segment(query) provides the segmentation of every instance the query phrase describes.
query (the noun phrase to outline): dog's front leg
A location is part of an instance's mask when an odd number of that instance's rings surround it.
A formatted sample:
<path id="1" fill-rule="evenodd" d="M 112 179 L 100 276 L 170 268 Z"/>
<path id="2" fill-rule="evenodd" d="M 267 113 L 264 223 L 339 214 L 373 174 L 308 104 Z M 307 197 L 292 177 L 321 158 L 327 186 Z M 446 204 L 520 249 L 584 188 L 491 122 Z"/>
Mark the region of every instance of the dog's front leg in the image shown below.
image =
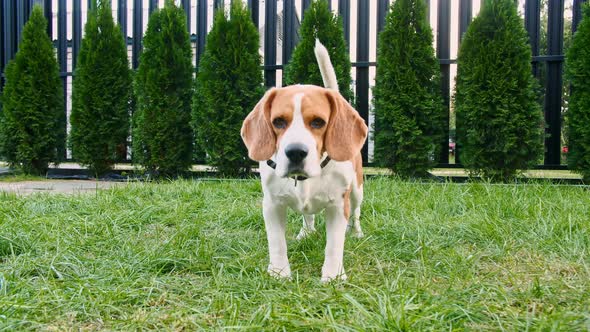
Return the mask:
<path id="1" fill-rule="evenodd" d="M 270 262 L 268 268 L 268 272 L 273 276 L 284 278 L 290 278 L 291 274 L 287 253 L 287 247 L 285 235 L 287 208 L 286 206 L 277 204 L 268 198 L 264 198 L 263 203 L 263 213 L 268 243 Z"/>
<path id="2" fill-rule="evenodd" d="M 322 269 L 322 275 L 321 282 L 327 282 L 339 278 L 344 281 L 346 277 L 343 265 L 343 256 L 345 235 L 347 226 L 347 221 L 345 216 L 343 207 L 334 207 L 326 208 L 326 231 L 327 241 L 325 251 L 325 260 Z"/>

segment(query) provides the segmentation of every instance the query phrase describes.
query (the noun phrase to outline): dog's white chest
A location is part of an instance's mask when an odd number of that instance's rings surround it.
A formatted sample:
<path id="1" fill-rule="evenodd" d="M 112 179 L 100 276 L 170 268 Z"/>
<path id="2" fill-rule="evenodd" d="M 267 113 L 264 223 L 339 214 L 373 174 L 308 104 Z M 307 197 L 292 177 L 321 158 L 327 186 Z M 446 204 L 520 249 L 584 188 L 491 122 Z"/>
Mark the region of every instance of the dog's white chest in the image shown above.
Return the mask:
<path id="1" fill-rule="evenodd" d="M 333 165 L 327 166 L 319 177 L 310 178 L 304 181 L 295 181 L 294 179 L 277 177 L 271 170 L 261 172 L 265 195 L 270 195 L 275 202 L 289 206 L 291 209 L 304 214 L 317 214 L 331 204 L 342 204 L 344 192 L 350 187 L 354 174 L 351 163 L 345 162 L 336 162 L 332 161 Z"/>
<path id="2" fill-rule="evenodd" d="M 292 209 L 301 213 L 308 214 L 315 214 L 319 212 L 336 198 L 331 192 L 325 190 L 327 183 L 321 179 L 309 179 L 305 181 L 299 181 L 296 185 L 294 184 L 293 190 L 285 195 L 284 198 Z"/>

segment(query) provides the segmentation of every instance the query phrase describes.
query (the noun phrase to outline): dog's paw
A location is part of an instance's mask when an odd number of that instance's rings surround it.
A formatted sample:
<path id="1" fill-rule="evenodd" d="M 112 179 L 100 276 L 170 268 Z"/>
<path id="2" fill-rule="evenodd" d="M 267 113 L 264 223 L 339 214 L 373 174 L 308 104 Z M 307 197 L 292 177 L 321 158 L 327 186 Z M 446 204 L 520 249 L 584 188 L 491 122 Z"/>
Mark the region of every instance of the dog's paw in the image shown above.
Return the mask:
<path id="1" fill-rule="evenodd" d="M 364 236 L 364 232 L 363 234 L 362 230 L 354 230 L 350 233 L 352 233 L 352 236 L 358 239 L 363 238 Z"/>
<path id="2" fill-rule="evenodd" d="M 300 241 L 308 237 L 308 236 L 316 231 L 315 228 L 306 228 L 302 227 L 299 232 L 300 233 L 296 236 L 296 240 Z"/>
<path id="3" fill-rule="evenodd" d="M 290 279 L 291 277 L 291 273 L 290 268 L 291 267 L 287 266 L 283 268 L 278 268 L 271 265 L 269 265 L 267 270 L 270 276 L 279 279 Z"/>
<path id="4" fill-rule="evenodd" d="M 364 237 L 364 233 L 363 233 L 361 228 L 359 227 L 355 227 L 353 223 L 349 223 L 347 226 L 346 233 L 349 234 L 354 237 L 359 239 Z"/>
<path id="5" fill-rule="evenodd" d="M 326 275 L 321 277 L 321 283 L 329 283 L 335 281 L 346 281 L 347 279 L 347 275 L 344 273 L 334 276 L 330 276 Z"/>

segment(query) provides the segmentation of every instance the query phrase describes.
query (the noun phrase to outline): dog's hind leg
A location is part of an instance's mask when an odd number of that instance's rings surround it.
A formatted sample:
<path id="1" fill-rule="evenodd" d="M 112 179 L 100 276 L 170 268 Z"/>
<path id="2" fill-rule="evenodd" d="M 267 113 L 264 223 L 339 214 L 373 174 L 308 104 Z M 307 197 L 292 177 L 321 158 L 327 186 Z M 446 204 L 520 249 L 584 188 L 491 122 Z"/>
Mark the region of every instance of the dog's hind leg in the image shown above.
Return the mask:
<path id="1" fill-rule="evenodd" d="M 312 233 L 316 231 L 315 226 L 315 220 L 314 215 L 303 215 L 303 221 L 302 226 L 299 233 L 296 238 L 297 240 L 301 240 L 305 238 L 311 234 Z"/>
<path id="2" fill-rule="evenodd" d="M 363 199 L 363 185 L 357 186 L 356 183 L 353 183 L 350 198 L 350 202 L 352 213 L 352 218 L 349 219 L 348 229 L 352 234 L 355 238 L 362 238 L 364 235 L 361 228 L 360 221 L 361 206 Z"/>

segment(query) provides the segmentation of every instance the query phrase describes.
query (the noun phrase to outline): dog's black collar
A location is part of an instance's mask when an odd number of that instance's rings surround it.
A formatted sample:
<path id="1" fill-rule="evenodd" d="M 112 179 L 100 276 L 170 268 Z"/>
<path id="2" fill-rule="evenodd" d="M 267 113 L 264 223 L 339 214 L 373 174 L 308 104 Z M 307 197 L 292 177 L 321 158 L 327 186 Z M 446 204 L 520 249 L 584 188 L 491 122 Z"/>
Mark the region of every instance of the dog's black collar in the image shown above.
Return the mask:
<path id="1" fill-rule="evenodd" d="M 326 158 L 321 162 L 320 167 L 323 169 L 331 160 L 332 159 L 328 156 L 326 156 Z M 276 169 L 277 164 L 271 159 L 270 159 L 266 161 L 267 165 L 273 169 Z M 309 178 L 299 175 L 293 178 L 297 181 L 303 181 Z"/>

